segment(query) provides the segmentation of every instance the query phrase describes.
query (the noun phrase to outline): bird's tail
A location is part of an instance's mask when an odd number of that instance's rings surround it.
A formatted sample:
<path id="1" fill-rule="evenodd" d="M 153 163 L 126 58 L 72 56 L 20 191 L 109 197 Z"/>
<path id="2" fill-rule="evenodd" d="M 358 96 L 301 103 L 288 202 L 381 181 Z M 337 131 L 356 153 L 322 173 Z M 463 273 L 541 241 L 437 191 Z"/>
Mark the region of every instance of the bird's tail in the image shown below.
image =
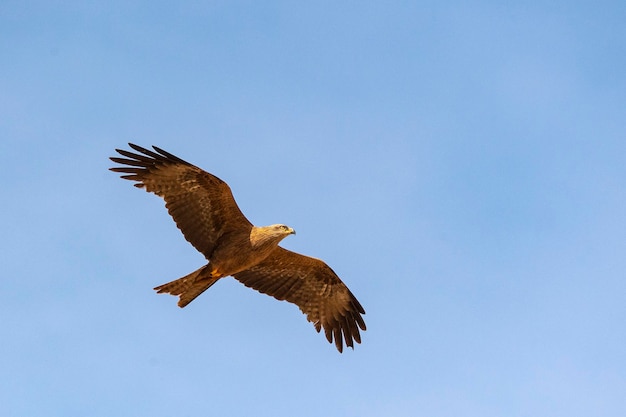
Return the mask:
<path id="1" fill-rule="evenodd" d="M 179 296 L 178 306 L 182 308 L 186 306 L 203 292 L 213 285 L 220 277 L 213 277 L 209 265 L 203 267 L 183 277 L 154 288 L 158 293 L 168 293 L 175 296 Z"/>

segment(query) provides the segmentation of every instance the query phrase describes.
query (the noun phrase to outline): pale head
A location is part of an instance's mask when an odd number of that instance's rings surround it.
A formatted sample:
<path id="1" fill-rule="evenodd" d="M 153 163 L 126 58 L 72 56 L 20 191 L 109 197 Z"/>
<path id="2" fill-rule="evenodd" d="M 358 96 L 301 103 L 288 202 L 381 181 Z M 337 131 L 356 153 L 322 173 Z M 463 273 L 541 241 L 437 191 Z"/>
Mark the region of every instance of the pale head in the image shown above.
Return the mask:
<path id="1" fill-rule="evenodd" d="M 285 237 L 288 235 L 292 234 L 296 234 L 295 230 L 292 228 L 286 225 L 282 224 L 273 224 L 275 225 L 266 226 L 265 228 L 269 229 L 274 234 L 278 236 L 282 236 Z"/>
<path id="2" fill-rule="evenodd" d="M 250 234 L 250 238 L 253 245 L 259 247 L 269 245 L 273 246 L 278 245 L 279 242 L 290 234 L 295 234 L 295 230 L 283 224 L 276 224 L 274 225 L 259 227 L 253 227 Z"/>

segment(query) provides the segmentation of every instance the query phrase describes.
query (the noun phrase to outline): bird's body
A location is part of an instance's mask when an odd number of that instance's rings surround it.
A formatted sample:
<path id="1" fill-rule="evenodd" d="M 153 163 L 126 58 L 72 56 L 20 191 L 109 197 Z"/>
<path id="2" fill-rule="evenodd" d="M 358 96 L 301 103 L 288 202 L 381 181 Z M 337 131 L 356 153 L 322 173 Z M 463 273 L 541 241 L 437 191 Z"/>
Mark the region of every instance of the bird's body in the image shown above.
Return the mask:
<path id="1" fill-rule="evenodd" d="M 323 326 L 328 342 L 333 342 L 341 353 L 344 339 L 346 346 L 353 347 L 353 341 L 360 343 L 359 329 L 366 330 L 361 314 L 365 314 L 363 307 L 330 267 L 320 260 L 295 253 L 279 247 L 280 241 L 296 231 L 286 225 L 278 224 L 258 228 L 248 221 L 238 207 L 227 184 L 215 176 L 161 149 L 154 147 L 155 152 L 133 144 L 129 144 L 138 154 L 123 150 L 116 151 L 127 158 L 111 157 L 112 161 L 124 165 L 110 169 L 125 174 L 122 178 L 138 182 L 134 185 L 164 198 L 166 207 L 187 240 L 202 253 L 209 262 L 201 268 L 183 277 L 155 288 L 158 293 L 168 293 L 179 297 L 178 305 L 183 308 L 222 277 L 232 276 L 247 286 L 279 299 L 295 303 L 320 332 Z"/>
<path id="2" fill-rule="evenodd" d="M 253 227 L 246 231 L 231 234 L 222 240 L 223 244 L 217 246 L 212 255 L 209 264 L 187 276 L 155 288 L 158 293 L 167 293 L 180 296 L 178 305 L 183 308 L 220 278 L 234 275 L 256 265 L 272 253 L 280 241 L 289 234 L 294 233 L 293 229 L 283 225 L 273 225 L 265 227 Z"/>

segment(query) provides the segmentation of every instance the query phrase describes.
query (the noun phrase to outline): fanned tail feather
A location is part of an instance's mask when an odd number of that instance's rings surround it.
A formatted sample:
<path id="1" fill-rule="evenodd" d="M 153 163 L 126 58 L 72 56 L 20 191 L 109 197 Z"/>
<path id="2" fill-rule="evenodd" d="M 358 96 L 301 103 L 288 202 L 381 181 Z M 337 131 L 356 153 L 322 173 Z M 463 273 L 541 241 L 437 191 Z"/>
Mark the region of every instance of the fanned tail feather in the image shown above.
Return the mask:
<path id="1" fill-rule="evenodd" d="M 182 308 L 187 305 L 216 282 L 221 277 L 212 277 L 210 268 L 207 265 L 179 279 L 163 284 L 154 288 L 159 293 L 168 293 L 175 296 L 179 296 L 178 306 Z"/>

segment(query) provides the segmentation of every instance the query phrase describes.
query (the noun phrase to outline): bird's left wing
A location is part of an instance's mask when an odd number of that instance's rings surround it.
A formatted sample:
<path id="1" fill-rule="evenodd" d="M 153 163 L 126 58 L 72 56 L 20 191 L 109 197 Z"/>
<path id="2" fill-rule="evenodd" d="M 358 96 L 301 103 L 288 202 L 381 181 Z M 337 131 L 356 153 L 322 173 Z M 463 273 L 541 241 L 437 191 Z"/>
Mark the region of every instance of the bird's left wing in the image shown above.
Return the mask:
<path id="1" fill-rule="evenodd" d="M 333 340 L 338 350 L 342 352 L 344 339 L 346 346 L 354 348 L 353 341 L 361 342 L 359 328 L 366 331 L 366 326 L 362 317 L 365 311 L 354 295 L 327 264 L 320 260 L 292 252 L 278 247 L 269 257 L 252 268 L 235 274 L 234 277 L 245 285 L 258 291 L 272 296 L 279 300 L 285 300 L 297 305 L 319 332 L 323 326 L 327 340 L 332 344 Z"/>

